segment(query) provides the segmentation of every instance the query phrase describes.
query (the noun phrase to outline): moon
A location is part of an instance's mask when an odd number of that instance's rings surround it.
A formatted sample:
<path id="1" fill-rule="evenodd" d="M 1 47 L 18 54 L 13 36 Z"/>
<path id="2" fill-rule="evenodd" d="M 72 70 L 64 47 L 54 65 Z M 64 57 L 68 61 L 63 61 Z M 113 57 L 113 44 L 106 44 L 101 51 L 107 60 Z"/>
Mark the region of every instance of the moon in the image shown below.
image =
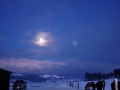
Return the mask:
<path id="1" fill-rule="evenodd" d="M 45 39 L 41 37 L 39 40 L 39 42 L 41 45 L 45 45 L 47 41 L 46 39 L 45 41 Z"/>
<path id="2" fill-rule="evenodd" d="M 45 43 L 45 40 L 42 38 L 39 39 L 40 43 Z"/>
<path id="3" fill-rule="evenodd" d="M 33 41 L 34 44 L 38 46 L 46 47 L 50 46 L 50 45 L 52 42 L 52 37 L 50 33 L 46 32 L 39 32 L 36 36 L 34 40 Z"/>

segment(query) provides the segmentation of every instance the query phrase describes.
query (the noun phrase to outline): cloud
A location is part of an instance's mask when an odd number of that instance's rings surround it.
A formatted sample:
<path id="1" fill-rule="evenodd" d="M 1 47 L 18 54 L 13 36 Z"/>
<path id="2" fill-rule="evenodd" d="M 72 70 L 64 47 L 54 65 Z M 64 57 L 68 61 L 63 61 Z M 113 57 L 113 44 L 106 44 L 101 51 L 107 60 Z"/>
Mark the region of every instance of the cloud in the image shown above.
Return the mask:
<path id="1" fill-rule="evenodd" d="M 43 72 L 47 73 L 48 71 L 53 69 L 54 68 L 62 66 L 66 66 L 67 64 L 63 62 L 55 62 L 47 60 L 46 61 L 42 61 L 34 60 L 23 58 L 21 58 L 17 59 L 13 58 L 6 59 L 8 58 L 4 59 L 1 59 L 0 62 L 0 68 L 4 68 L 14 72 L 23 73 L 35 73 L 33 74 L 41 73 L 45 73 Z"/>

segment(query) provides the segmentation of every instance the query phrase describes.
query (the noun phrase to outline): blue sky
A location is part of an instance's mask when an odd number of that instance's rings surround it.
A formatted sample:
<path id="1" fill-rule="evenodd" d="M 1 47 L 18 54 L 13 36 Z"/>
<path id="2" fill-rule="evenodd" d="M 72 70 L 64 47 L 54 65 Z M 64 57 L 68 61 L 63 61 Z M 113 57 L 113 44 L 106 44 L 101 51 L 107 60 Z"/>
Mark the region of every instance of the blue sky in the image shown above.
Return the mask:
<path id="1" fill-rule="evenodd" d="M 84 75 L 85 72 L 98 72 L 105 73 L 113 71 L 114 68 L 120 68 L 120 27 L 120 1 L 118 0 L 60 0 L 0 0 L 0 67 L 11 71 L 19 73 L 36 74 L 41 74 L 45 73 L 63 75 Z"/>

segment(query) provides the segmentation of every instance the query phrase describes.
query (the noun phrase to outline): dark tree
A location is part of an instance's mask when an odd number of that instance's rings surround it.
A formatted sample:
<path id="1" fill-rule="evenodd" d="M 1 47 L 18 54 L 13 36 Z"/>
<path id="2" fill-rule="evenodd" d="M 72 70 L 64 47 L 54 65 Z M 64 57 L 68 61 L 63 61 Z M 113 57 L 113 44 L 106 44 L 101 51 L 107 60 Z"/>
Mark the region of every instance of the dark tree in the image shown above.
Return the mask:
<path id="1" fill-rule="evenodd" d="M 102 74 L 100 73 L 98 73 L 98 79 L 101 80 L 102 78 Z"/>
<path id="2" fill-rule="evenodd" d="M 117 71 L 117 75 L 119 79 L 120 77 L 120 69 L 118 67 Z"/>
<path id="3" fill-rule="evenodd" d="M 88 80 L 94 80 L 107 79 L 115 77 L 113 78 L 119 78 L 120 80 L 120 69 L 118 67 L 116 70 L 115 68 L 113 72 L 105 73 L 107 74 L 103 73 L 103 74 L 99 72 L 99 73 L 94 72 L 96 73 L 94 73 L 86 72 L 85 75 L 85 79 Z"/>
<path id="4" fill-rule="evenodd" d="M 110 78 L 113 78 L 114 74 L 113 72 L 110 72 Z"/>
<path id="5" fill-rule="evenodd" d="M 117 69 L 114 69 L 114 77 L 117 78 Z"/>
<path id="6" fill-rule="evenodd" d="M 85 79 L 88 80 L 89 80 L 90 74 L 91 73 L 87 72 L 85 74 Z"/>

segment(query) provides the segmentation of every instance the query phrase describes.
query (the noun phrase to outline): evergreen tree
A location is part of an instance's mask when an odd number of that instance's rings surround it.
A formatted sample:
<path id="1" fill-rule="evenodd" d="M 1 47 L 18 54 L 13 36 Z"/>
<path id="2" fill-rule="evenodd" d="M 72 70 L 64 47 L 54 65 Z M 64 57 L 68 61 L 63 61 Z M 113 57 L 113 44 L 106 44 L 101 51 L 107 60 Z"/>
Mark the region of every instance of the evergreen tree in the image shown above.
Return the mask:
<path id="1" fill-rule="evenodd" d="M 114 69 L 114 77 L 117 78 L 117 69 Z"/>
<path id="2" fill-rule="evenodd" d="M 118 78 L 120 78 L 120 69 L 118 68 L 117 70 Z"/>
<path id="3" fill-rule="evenodd" d="M 89 73 L 90 72 L 86 72 L 85 75 L 85 79 L 88 80 L 89 80 L 89 76 L 90 78 Z"/>
<path id="4" fill-rule="evenodd" d="M 98 73 L 98 79 L 101 80 L 102 74 L 100 73 Z"/>
<path id="5" fill-rule="evenodd" d="M 85 79 L 88 80 L 96 80 L 107 79 L 115 77 L 113 78 L 119 78 L 120 80 L 120 69 L 118 67 L 116 70 L 115 68 L 113 72 L 105 73 L 107 74 L 103 73 L 103 74 L 99 72 L 99 73 L 94 72 L 96 73 L 94 73 L 86 72 L 85 75 Z"/>
<path id="6" fill-rule="evenodd" d="M 113 72 L 110 72 L 110 78 L 113 78 L 114 74 Z"/>

